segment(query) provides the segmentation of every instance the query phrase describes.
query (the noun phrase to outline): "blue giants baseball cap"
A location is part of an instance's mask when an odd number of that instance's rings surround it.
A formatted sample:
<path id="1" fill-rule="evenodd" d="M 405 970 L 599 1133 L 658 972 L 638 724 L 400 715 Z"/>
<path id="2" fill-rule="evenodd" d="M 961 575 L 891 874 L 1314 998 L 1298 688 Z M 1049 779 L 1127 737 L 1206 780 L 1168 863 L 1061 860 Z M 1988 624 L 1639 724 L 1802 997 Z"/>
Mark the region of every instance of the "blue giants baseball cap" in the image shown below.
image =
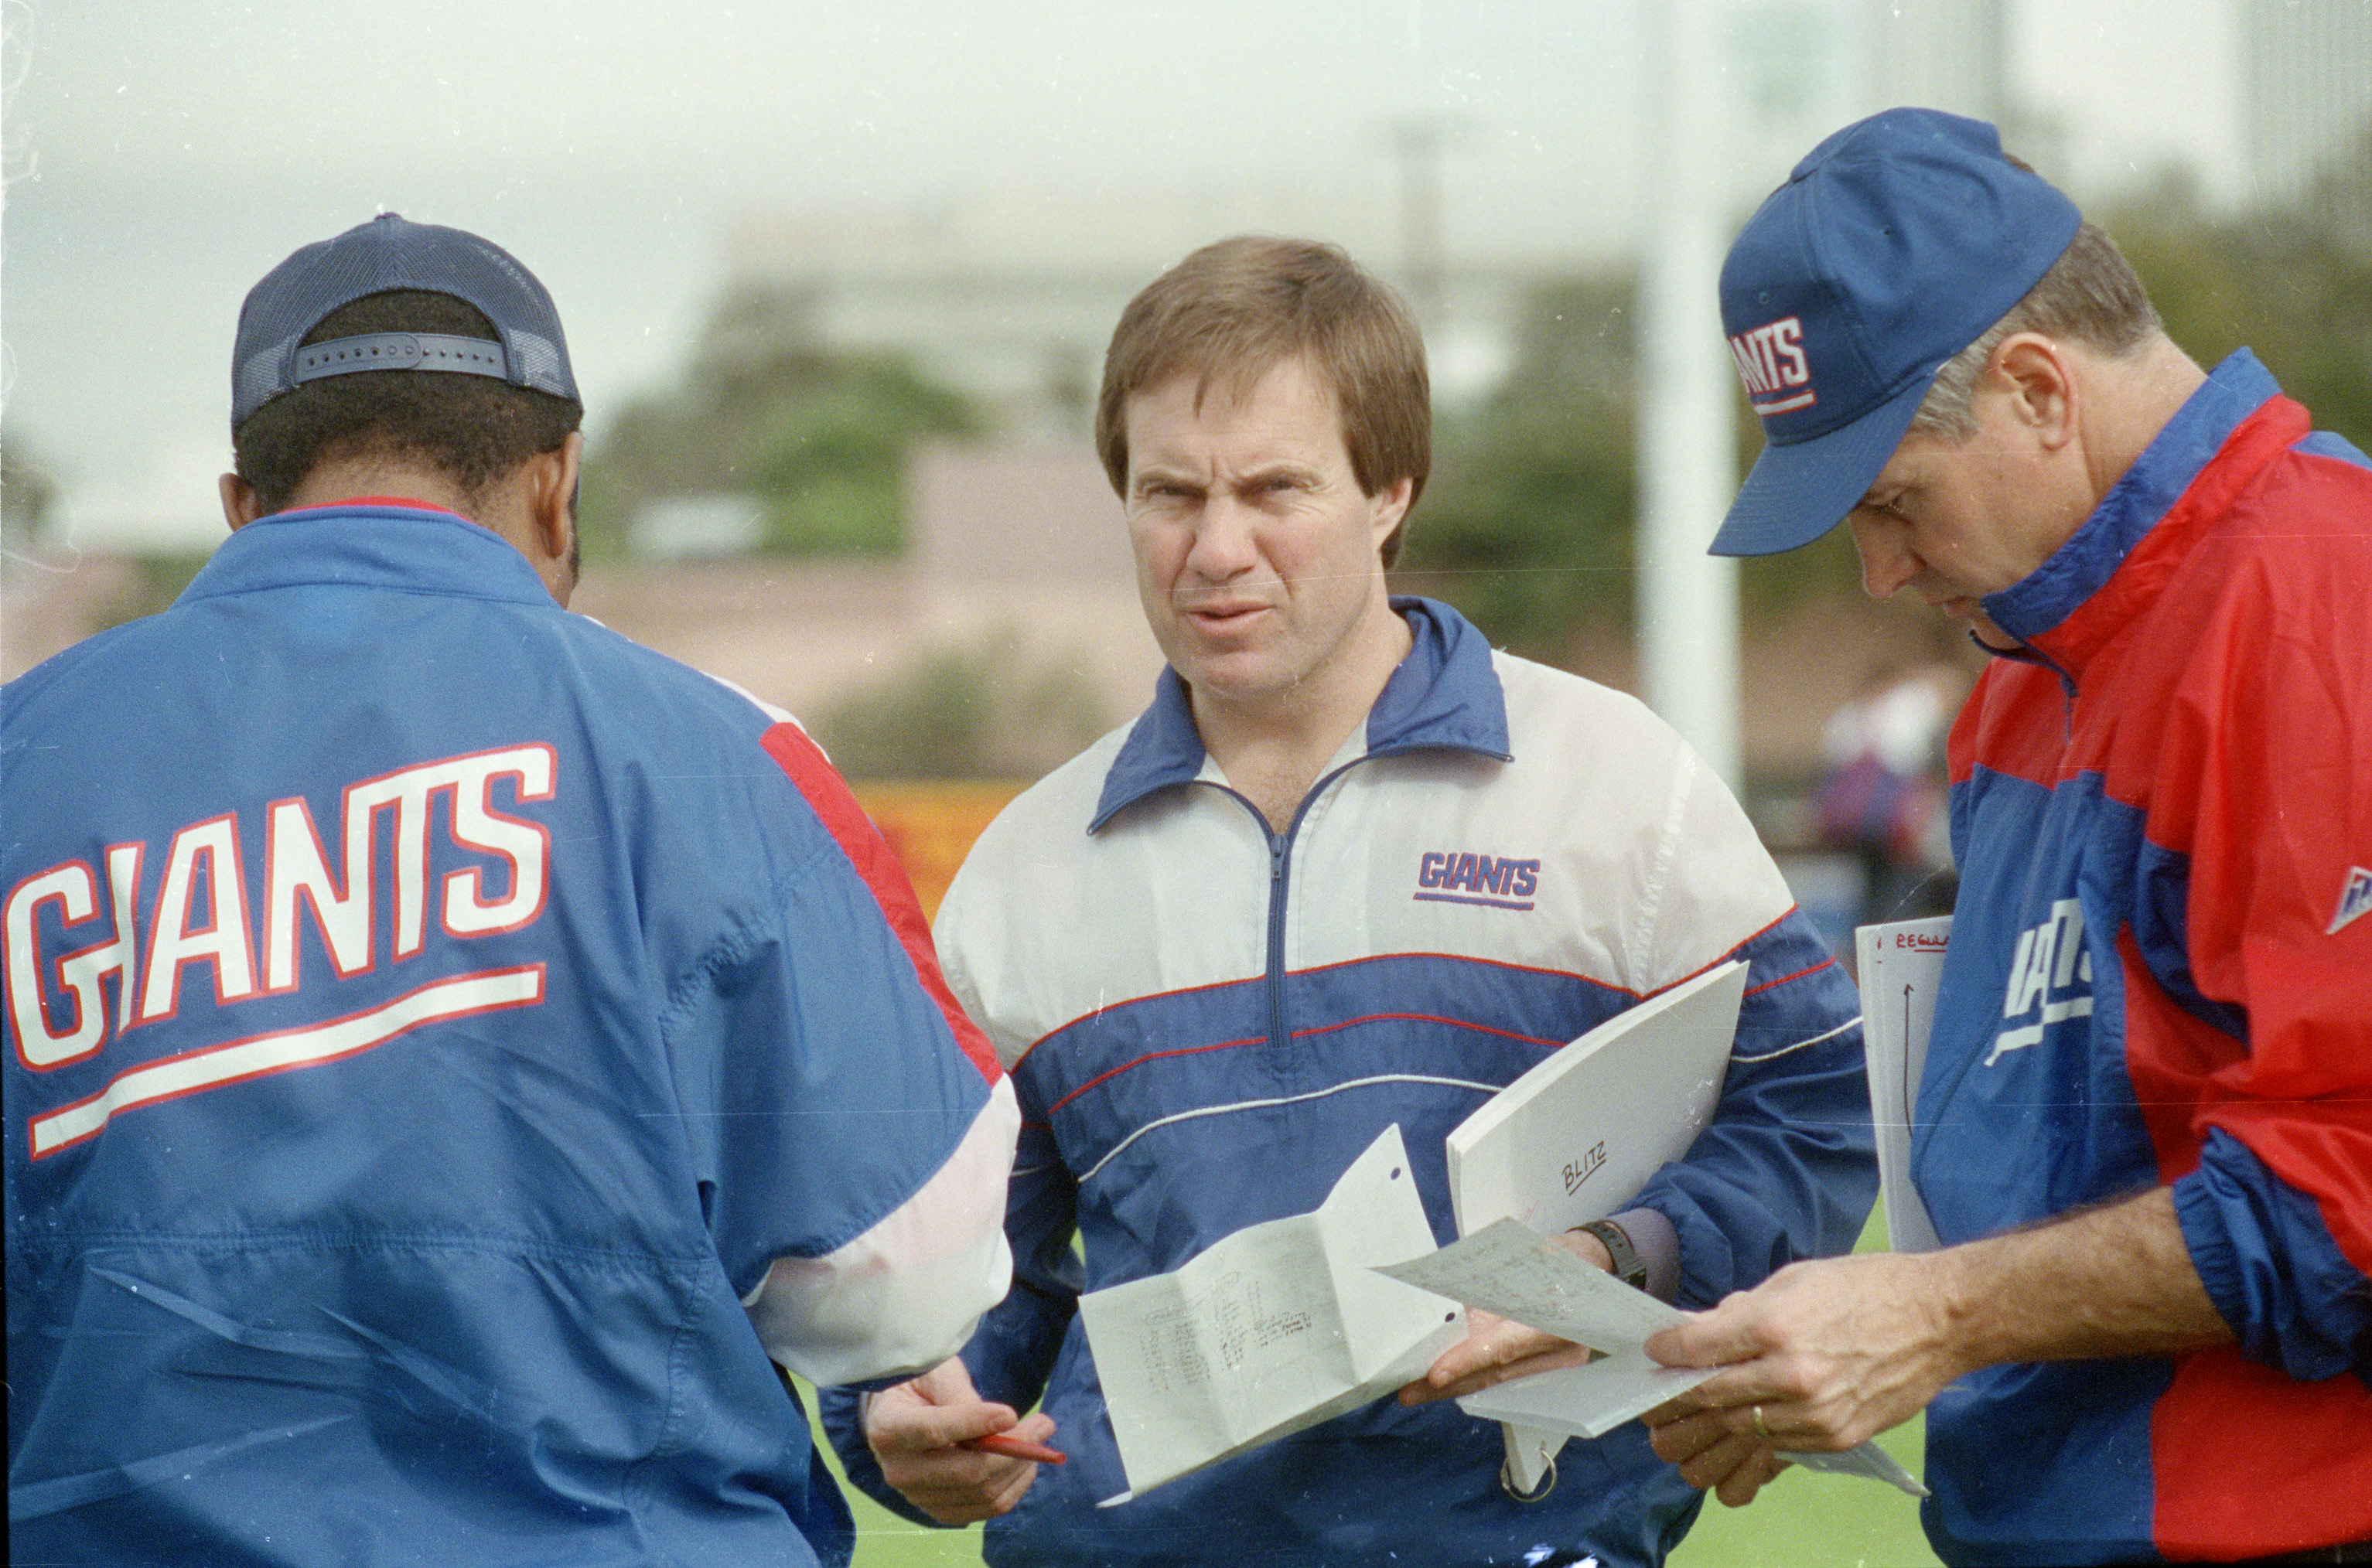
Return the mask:
<path id="1" fill-rule="evenodd" d="M 233 354 L 233 431 L 264 403 L 312 379 L 359 371 L 390 370 L 445 371 L 490 377 L 580 403 L 555 306 L 540 281 L 505 250 L 464 230 L 411 222 L 395 214 L 386 214 L 293 253 L 251 288 L 241 308 Z M 327 315 L 364 296 L 392 290 L 419 290 L 453 296 L 474 307 L 493 323 L 500 342 L 437 334 L 390 332 L 298 345 Z"/>
<path id="2" fill-rule="evenodd" d="M 1760 555 L 1796 548 L 1828 532 L 1859 502 L 1902 438 L 1940 367 L 2002 318 L 2064 252 L 2082 223 L 2076 205 L 2043 179 L 2006 160 L 1993 125 L 1932 110 L 1892 109 L 1834 133 L 1805 157 L 1750 220 L 1727 256 L 1720 285 L 1725 332 L 1767 442 L 1710 548 L 1715 555 Z"/>

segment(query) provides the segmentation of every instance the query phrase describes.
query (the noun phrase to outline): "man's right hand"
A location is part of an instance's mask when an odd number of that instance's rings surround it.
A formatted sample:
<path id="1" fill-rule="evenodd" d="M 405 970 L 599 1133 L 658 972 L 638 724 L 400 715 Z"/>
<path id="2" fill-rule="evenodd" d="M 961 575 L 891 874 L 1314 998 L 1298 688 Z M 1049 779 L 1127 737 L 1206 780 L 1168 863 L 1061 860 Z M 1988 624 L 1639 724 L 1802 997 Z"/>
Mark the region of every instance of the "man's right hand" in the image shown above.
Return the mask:
<path id="1" fill-rule="evenodd" d="M 1037 1463 L 965 1448 L 964 1442 L 1000 1432 L 1041 1444 L 1052 1435 L 1056 1423 L 1041 1411 L 1021 1420 L 1010 1407 L 981 1400 L 960 1358 L 950 1358 L 920 1376 L 873 1396 L 866 1403 L 864 1433 L 888 1483 L 915 1506 L 943 1525 L 971 1524 L 1009 1512 L 1035 1480 Z"/>

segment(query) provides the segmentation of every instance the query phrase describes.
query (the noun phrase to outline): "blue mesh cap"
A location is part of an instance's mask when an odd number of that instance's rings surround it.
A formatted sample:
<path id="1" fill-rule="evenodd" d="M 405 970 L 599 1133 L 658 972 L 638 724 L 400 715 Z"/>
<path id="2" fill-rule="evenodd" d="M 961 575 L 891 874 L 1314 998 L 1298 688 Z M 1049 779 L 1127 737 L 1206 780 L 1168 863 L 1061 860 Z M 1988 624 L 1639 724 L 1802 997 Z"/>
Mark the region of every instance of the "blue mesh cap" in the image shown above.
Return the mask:
<path id="1" fill-rule="evenodd" d="M 2031 289 L 2073 241 L 2082 220 L 2074 203 L 2044 180 L 2006 161 L 1994 126 L 1927 109 L 1892 109 L 1846 127 L 1820 143 L 1752 215 L 1727 254 L 1719 283 L 1725 332 L 1767 442 L 1710 548 L 1715 555 L 1759 555 L 1792 549 L 1826 534 L 1860 501 L 1901 440 L 1941 366 L 1985 332 Z"/>
<path id="2" fill-rule="evenodd" d="M 580 403 L 556 308 L 541 284 L 508 253 L 479 237 L 450 227 L 413 223 L 390 212 L 331 238 L 301 248 L 251 288 L 240 310 L 234 353 L 232 424 L 234 431 L 264 403 L 313 378 L 361 370 L 424 369 L 489 376 Z M 452 295 L 476 308 L 494 324 L 501 341 L 399 332 L 329 341 L 299 349 L 300 341 L 329 313 L 366 296 L 401 288 Z"/>

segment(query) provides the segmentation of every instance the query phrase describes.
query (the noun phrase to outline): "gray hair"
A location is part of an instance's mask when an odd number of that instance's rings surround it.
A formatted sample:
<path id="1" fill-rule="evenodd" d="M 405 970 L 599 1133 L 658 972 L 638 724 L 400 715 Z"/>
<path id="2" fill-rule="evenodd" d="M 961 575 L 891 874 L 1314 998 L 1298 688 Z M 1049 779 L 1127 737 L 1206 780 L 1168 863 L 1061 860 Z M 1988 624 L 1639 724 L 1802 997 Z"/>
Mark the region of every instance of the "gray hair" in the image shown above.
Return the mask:
<path id="1" fill-rule="evenodd" d="M 1941 366 L 1909 428 L 1911 433 L 1952 441 L 1965 440 L 1976 431 L 1971 407 L 1976 388 L 1995 350 L 2007 337 L 2025 331 L 2076 342 L 2115 358 L 2128 355 L 2164 330 L 2138 276 L 2106 232 L 2085 221 L 2064 252 L 2025 296 L 1982 334 Z"/>

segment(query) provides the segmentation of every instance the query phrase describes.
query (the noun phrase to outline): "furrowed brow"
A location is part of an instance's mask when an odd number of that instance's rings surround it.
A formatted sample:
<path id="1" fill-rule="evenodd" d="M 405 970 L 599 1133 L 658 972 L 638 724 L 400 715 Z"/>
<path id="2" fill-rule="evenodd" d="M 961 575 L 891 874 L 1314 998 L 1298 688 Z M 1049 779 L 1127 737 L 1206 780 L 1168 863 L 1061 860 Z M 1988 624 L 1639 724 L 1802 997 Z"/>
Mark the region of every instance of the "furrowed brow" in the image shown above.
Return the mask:
<path id="1" fill-rule="evenodd" d="M 1199 487 L 1203 482 L 1185 470 L 1158 462 L 1149 462 L 1131 477 L 1130 489 L 1139 491 L 1155 484 Z"/>
<path id="2" fill-rule="evenodd" d="M 1316 482 L 1319 471 L 1311 465 L 1290 459 L 1280 459 L 1247 471 L 1238 482 L 1248 488 L 1262 486 L 1281 480 L 1306 484 Z"/>

